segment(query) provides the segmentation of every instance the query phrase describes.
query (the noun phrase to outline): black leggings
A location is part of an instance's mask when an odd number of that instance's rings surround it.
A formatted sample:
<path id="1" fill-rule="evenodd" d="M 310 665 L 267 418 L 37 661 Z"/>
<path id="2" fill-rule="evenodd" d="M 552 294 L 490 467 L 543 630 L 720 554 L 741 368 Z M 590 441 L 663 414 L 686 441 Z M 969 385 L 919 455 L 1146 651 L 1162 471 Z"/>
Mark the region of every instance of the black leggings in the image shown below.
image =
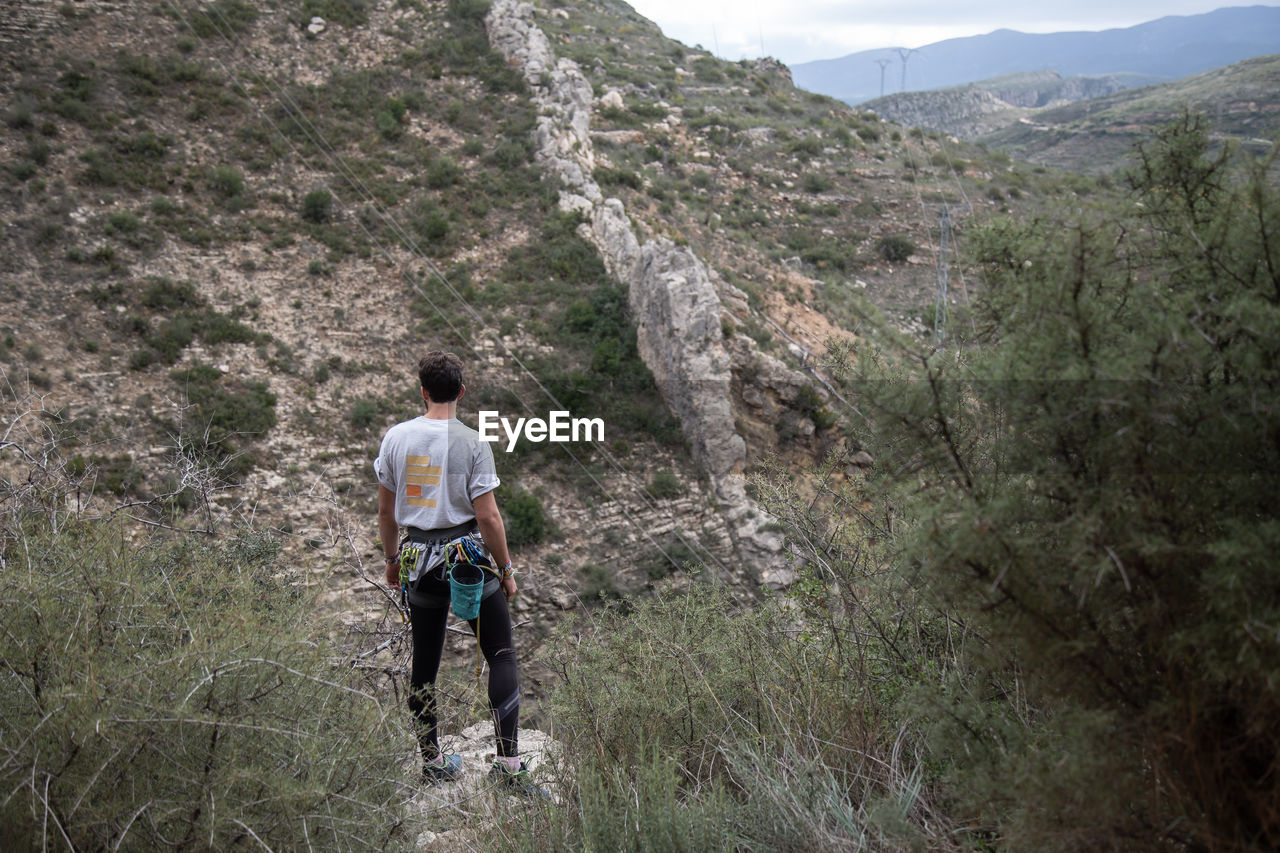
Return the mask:
<path id="1" fill-rule="evenodd" d="M 440 665 L 447 625 L 449 588 L 447 581 L 440 580 L 436 571 L 419 579 L 417 589 L 426 595 L 441 598 L 439 606 L 420 606 L 410 602 L 412 631 L 414 645 L 409 706 L 417 722 L 417 735 L 424 758 L 430 760 L 439 754 L 437 713 L 434 686 Z M 488 696 L 494 721 L 498 756 L 509 757 L 517 756 L 517 730 L 519 711 L 519 696 L 516 655 L 512 637 L 512 626 L 505 596 L 500 588 L 482 600 L 478 619 L 468 620 L 474 634 L 479 626 L 478 641 L 489 667 Z"/>

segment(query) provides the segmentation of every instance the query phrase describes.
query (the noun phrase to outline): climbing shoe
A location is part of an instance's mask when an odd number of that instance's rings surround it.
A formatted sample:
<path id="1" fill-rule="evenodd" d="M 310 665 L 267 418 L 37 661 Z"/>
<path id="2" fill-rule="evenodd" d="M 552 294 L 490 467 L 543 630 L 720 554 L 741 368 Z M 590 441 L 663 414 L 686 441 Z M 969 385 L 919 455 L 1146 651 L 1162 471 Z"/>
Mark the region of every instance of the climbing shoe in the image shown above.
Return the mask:
<path id="1" fill-rule="evenodd" d="M 462 771 L 462 761 L 461 756 L 454 754 L 443 754 L 444 762 L 442 766 L 429 763 L 423 764 L 422 777 L 424 782 L 430 784 L 436 784 L 455 781 L 461 777 Z"/>
<path id="2" fill-rule="evenodd" d="M 504 789 L 516 795 L 532 799 L 550 799 L 550 793 L 536 784 L 522 760 L 519 771 L 511 771 L 501 762 L 495 761 L 489 772 L 489 777 L 498 789 Z"/>

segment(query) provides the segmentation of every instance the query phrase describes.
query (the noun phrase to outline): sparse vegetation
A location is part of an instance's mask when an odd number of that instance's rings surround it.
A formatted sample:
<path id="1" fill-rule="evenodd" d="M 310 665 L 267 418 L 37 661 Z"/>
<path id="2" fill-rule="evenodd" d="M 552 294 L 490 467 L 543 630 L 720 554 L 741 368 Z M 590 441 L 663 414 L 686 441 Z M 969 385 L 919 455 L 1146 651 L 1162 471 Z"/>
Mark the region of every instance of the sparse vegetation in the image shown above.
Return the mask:
<path id="1" fill-rule="evenodd" d="M 229 477 L 244 475 L 257 460 L 248 449 L 254 439 L 260 437 L 276 425 L 276 396 L 263 381 L 225 377 L 214 367 L 204 364 L 197 364 L 192 367 L 172 372 L 171 376 L 179 391 L 190 403 L 179 429 L 181 445 L 202 457 L 227 466 L 226 472 Z"/>
<path id="2" fill-rule="evenodd" d="M 322 635 L 305 629 L 313 604 L 279 559 L 278 544 L 250 530 L 216 544 L 188 538 L 150 538 L 131 545 L 111 523 L 76 519 L 59 531 L 21 514 L 9 503 L 3 525 L 6 629 L 0 642 L 1 705 L 7 730 L 24 734 L 4 739 L 5 762 L 0 774 L 8 794 L 0 806 L 9 845 L 38 848 L 52 824 L 63 842 L 80 849 L 107 846 L 170 847 L 183 841 L 227 849 L 248 842 L 286 848 L 303 836 L 326 838 L 334 850 L 385 846 L 403 817 L 404 783 L 394 778 L 398 754 L 408 738 L 335 662 L 337 651 Z"/>

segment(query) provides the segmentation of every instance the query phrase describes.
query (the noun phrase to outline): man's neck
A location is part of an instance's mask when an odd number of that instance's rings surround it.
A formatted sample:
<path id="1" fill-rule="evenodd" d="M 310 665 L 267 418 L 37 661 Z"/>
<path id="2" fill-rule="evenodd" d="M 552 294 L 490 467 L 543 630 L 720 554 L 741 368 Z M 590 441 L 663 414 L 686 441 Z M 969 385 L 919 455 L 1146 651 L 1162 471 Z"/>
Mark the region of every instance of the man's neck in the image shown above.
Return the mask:
<path id="1" fill-rule="evenodd" d="M 438 403 L 432 402 L 428 404 L 424 416 L 429 419 L 440 420 L 448 420 L 456 418 L 457 400 L 444 403 Z"/>

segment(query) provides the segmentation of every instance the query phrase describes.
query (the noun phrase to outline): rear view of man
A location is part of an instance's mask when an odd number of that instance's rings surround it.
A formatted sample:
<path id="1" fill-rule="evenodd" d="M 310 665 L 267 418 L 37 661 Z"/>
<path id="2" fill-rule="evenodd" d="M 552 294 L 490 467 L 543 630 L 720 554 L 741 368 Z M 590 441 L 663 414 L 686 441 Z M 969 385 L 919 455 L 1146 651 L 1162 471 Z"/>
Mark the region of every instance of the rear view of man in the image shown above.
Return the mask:
<path id="1" fill-rule="evenodd" d="M 434 685 L 442 656 L 451 591 L 446 574 L 446 553 L 480 554 L 479 564 L 488 563 L 478 617 L 468 621 L 490 666 L 488 693 L 495 726 L 497 757 L 489 772 L 496 782 L 523 794 L 541 794 L 518 755 L 519 692 L 515 651 L 508 605 L 518 590 L 509 558 L 503 522 L 493 494 L 499 483 L 490 446 L 456 418 L 458 402 L 464 392 L 461 359 L 452 354 L 433 350 L 418 362 L 425 415 L 393 426 L 384 436 L 374 467 L 379 483 L 379 533 L 386 560 L 386 581 L 394 589 L 399 587 L 402 549 L 411 557 L 408 595 L 413 637 L 413 657 L 409 706 L 416 720 L 426 782 L 455 781 L 461 774 L 461 757 L 440 752 Z"/>

